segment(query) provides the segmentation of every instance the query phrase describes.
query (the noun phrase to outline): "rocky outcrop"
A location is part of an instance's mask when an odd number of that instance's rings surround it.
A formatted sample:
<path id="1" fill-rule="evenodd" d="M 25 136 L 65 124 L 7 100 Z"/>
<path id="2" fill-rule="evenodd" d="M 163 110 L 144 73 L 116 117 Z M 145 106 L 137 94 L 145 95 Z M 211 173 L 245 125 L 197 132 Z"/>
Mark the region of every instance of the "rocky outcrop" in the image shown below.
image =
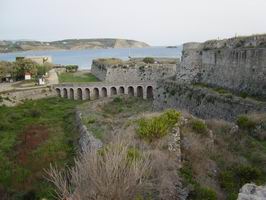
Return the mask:
<path id="1" fill-rule="evenodd" d="M 79 111 L 77 111 L 76 114 L 76 122 L 79 134 L 80 134 L 80 137 L 78 142 L 81 152 L 83 152 L 92 149 L 97 149 L 101 148 L 103 144 L 102 143 L 99 139 L 97 139 L 89 132 L 87 128 L 82 122 L 82 113 Z"/>
<path id="2" fill-rule="evenodd" d="M 254 184 L 250 183 L 249 184 L 245 184 L 240 190 L 240 192 L 237 200 L 265 200 L 266 198 L 266 186 L 258 186 Z"/>

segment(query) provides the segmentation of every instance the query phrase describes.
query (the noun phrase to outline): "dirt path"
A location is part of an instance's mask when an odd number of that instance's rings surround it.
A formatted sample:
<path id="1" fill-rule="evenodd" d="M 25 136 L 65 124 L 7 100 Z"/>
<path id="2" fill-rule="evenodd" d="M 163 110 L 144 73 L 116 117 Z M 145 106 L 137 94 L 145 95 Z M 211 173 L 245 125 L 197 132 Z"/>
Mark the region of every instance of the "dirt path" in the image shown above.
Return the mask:
<path id="1" fill-rule="evenodd" d="M 52 85 L 60 83 L 59 82 L 58 76 L 56 70 L 55 69 L 51 69 L 48 73 L 49 73 L 49 75 L 47 79 L 47 85 Z"/>

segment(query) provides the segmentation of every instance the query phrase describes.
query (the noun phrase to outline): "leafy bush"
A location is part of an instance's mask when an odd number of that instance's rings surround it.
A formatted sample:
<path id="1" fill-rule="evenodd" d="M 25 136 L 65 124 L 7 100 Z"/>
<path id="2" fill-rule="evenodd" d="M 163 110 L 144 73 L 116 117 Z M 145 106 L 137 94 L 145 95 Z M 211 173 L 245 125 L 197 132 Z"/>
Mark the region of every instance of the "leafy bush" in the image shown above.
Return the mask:
<path id="1" fill-rule="evenodd" d="M 196 133 L 204 135 L 207 134 L 208 131 L 207 126 L 202 120 L 194 119 L 190 122 L 191 124 L 192 129 L 196 132 Z"/>
<path id="2" fill-rule="evenodd" d="M 173 127 L 180 117 L 180 113 L 174 110 L 169 110 L 157 117 L 154 117 L 149 119 L 143 118 L 138 121 L 138 127 L 137 132 L 140 137 L 149 140 L 147 141 L 152 141 L 153 139 L 160 138 L 166 135 L 171 128 Z"/>
<path id="3" fill-rule="evenodd" d="M 221 172 L 219 176 L 219 180 L 221 187 L 225 190 L 228 195 L 228 199 L 236 199 L 239 190 L 244 184 L 258 181 L 261 175 L 261 172 L 256 168 L 255 167 L 247 166 L 239 165 L 241 166 L 232 167 L 225 170 Z"/>
<path id="4" fill-rule="evenodd" d="M 246 116 L 242 116 L 244 115 L 240 116 L 239 116 L 237 120 L 237 125 L 242 129 L 252 130 L 253 129 L 256 127 L 256 123 L 252 120 Z"/>
<path id="5" fill-rule="evenodd" d="M 151 57 L 146 57 L 143 59 L 143 63 L 144 62 L 147 64 L 151 64 L 155 63 L 155 59 Z"/>

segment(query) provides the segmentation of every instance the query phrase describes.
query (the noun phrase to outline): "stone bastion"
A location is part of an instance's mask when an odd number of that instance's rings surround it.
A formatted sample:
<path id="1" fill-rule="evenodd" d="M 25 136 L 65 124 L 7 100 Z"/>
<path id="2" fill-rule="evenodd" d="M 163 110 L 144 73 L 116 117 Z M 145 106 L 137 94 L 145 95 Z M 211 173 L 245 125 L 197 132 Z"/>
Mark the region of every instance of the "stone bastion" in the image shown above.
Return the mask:
<path id="1" fill-rule="evenodd" d="M 130 83 L 139 82 L 148 82 L 157 80 L 171 76 L 176 74 L 177 63 L 179 63 L 179 59 L 161 58 L 156 58 L 155 63 L 151 64 L 144 63 L 142 58 L 136 58 L 125 61 L 118 59 L 112 58 L 110 59 L 101 59 L 93 60 L 91 71 L 97 78 L 103 81 L 110 82 Z"/>

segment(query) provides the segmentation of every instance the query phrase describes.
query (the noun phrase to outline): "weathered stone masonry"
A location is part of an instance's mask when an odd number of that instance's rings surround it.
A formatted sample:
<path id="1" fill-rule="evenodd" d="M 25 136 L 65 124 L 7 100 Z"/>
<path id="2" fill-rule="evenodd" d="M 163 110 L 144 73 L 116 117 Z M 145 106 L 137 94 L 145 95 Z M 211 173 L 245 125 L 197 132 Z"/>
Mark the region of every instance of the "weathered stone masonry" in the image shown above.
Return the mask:
<path id="1" fill-rule="evenodd" d="M 193 114 L 203 118 L 215 118 L 229 120 L 234 120 L 239 115 L 254 112 L 266 112 L 266 86 L 266 34 L 259 36 L 255 36 L 227 39 L 229 40 L 220 40 L 208 41 L 204 43 L 188 43 L 183 45 L 182 57 L 180 67 L 177 68 L 177 75 L 173 78 L 158 81 L 154 96 L 154 108 L 158 109 L 162 109 L 170 107 L 187 110 Z M 245 98 L 245 96 L 254 96 L 262 101 L 250 98 Z M 226 92 L 219 92 L 214 89 L 223 88 Z"/>
<path id="2" fill-rule="evenodd" d="M 224 94 L 222 95 L 215 91 L 209 88 L 199 87 L 188 84 L 180 84 L 175 81 L 169 80 L 163 80 L 157 83 L 157 87 L 154 94 L 154 108 L 160 110 L 168 108 L 175 108 L 180 110 L 184 109 L 193 114 L 202 118 L 206 119 L 210 118 L 223 119 L 231 121 L 236 119 L 239 114 L 245 114 L 255 112 L 266 112 L 266 102 L 261 102 L 255 101 L 251 99 L 247 99 L 229 94 Z"/>
<path id="3" fill-rule="evenodd" d="M 177 69 L 177 81 L 182 82 L 195 82 L 228 89 L 236 93 L 246 93 L 252 96 L 258 96 L 266 99 L 266 35 L 254 36 L 243 38 L 233 38 L 228 40 L 208 41 L 204 43 L 190 43 L 184 44 L 182 56 L 181 67 Z"/>
<path id="4" fill-rule="evenodd" d="M 132 59 L 128 61 L 124 61 L 117 59 L 102 59 L 94 60 L 92 66 L 91 72 L 98 78 L 103 81 L 108 82 L 130 83 L 141 82 L 149 82 L 168 77 L 176 74 L 176 63 L 179 61 L 176 59 L 164 59 L 160 58 L 162 59 L 157 59 L 156 63 L 152 64 L 148 64 L 144 63 L 141 59 Z"/>

